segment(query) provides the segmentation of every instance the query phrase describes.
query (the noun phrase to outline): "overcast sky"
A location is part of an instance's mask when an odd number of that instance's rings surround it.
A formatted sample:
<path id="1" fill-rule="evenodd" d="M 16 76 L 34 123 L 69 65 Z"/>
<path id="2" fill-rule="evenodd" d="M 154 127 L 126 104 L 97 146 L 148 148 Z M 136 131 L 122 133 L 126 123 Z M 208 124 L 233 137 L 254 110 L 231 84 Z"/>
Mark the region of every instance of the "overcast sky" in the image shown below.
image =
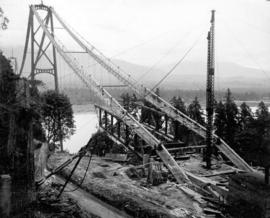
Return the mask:
<path id="1" fill-rule="evenodd" d="M 86 39 L 102 51 L 108 56 L 144 65 L 153 65 L 156 61 L 161 60 L 161 64 L 176 63 L 198 38 L 199 40 L 195 47 L 185 60 L 194 61 L 206 61 L 206 37 L 209 26 L 211 8 L 216 10 L 216 58 L 218 62 L 230 62 L 262 69 L 270 71 L 270 2 L 265 0 L 75 0 L 44 0 L 44 4 L 54 7 L 58 14 L 69 24 Z M 39 3 L 41 1 L 23 0 L 0 0 L 0 5 L 9 19 L 8 30 L 0 32 L 0 47 L 15 47 L 24 45 L 28 15 L 28 4 Z M 60 35 L 62 30 L 58 30 Z"/>

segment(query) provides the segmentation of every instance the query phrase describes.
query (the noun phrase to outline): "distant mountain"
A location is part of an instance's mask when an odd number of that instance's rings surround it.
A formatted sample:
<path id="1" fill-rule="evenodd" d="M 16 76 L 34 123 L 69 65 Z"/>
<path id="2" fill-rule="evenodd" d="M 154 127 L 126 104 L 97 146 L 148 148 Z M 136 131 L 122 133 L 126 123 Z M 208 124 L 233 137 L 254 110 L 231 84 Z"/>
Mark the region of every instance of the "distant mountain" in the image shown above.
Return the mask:
<path id="1" fill-rule="evenodd" d="M 218 63 L 215 74 L 215 83 L 216 89 L 222 89 L 231 88 L 235 90 L 254 90 L 252 91 L 261 90 L 269 90 L 269 83 L 270 77 L 267 77 L 261 70 L 257 69 L 250 68 L 236 64 L 224 62 L 225 63 Z M 160 86 L 167 89 L 190 89 L 194 90 L 205 89 L 206 79 L 206 63 L 198 62 L 183 62 L 168 76 Z M 140 81 L 148 86 L 153 86 L 157 83 L 167 74 L 174 64 L 165 66 L 158 66 L 158 69 L 129 63 L 124 61 L 118 60 L 114 60 L 114 62 L 131 74 L 135 79 L 141 78 Z"/>
<path id="2" fill-rule="evenodd" d="M 258 91 L 256 90 L 262 91 L 269 90 L 269 83 L 270 77 L 269 77 L 259 69 L 255 69 L 243 66 L 233 63 L 222 62 L 217 64 L 215 76 L 215 88 L 218 90 L 229 88 L 239 91 Z M 164 81 L 161 85 L 162 88 L 171 89 L 179 89 L 204 90 L 206 82 L 206 63 L 200 62 L 193 62 L 187 61 L 180 64 Z M 113 62 L 134 78 L 149 87 L 154 86 L 171 69 L 174 64 L 163 66 L 159 66 L 151 68 L 151 66 L 144 66 L 117 59 L 112 59 Z M 85 70 L 98 78 L 97 80 L 103 84 L 118 84 L 119 82 L 104 73 L 104 70 L 93 62 L 84 57 L 77 56 L 76 59 Z M 58 59 L 59 80 L 62 87 L 76 86 L 77 87 L 83 87 L 82 83 L 79 81 L 62 59 Z M 23 47 L 18 47 L 13 49 L 13 56 L 19 57 L 18 58 L 19 67 L 20 65 L 23 51 Z M 38 78 L 43 80 L 50 87 L 53 81 L 50 75 L 40 75 Z M 11 56 L 12 49 L 8 48 L 4 48 L 3 51 L 7 56 Z M 30 68 L 30 63 L 26 61 L 26 70 L 29 74 Z M 41 65 L 46 66 L 46 60 L 43 60 Z M 269 76 L 270 72 L 267 72 Z"/>

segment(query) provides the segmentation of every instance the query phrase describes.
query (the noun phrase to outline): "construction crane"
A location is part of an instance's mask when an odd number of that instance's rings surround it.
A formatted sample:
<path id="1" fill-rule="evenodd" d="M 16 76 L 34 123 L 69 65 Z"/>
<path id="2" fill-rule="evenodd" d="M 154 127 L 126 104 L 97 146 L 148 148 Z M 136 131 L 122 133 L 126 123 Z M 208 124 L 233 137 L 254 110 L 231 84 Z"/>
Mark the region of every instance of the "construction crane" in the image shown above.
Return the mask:
<path id="1" fill-rule="evenodd" d="M 215 10 L 212 10 L 211 25 L 210 30 L 207 37 L 208 42 L 207 59 L 207 74 L 206 95 L 206 107 L 207 117 L 206 138 L 206 150 L 205 159 L 207 168 L 211 169 L 211 158 L 213 146 L 213 127 L 214 95 L 214 76 L 215 70 L 214 49 L 214 41 L 215 19 Z"/>

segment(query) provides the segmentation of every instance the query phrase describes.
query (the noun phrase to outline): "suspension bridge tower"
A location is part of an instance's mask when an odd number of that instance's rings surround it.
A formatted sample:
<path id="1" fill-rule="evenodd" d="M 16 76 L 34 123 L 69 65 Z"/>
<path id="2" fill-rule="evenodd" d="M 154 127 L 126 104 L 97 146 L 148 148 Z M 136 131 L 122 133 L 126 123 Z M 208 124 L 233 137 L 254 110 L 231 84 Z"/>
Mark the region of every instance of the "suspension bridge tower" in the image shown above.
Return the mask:
<path id="1" fill-rule="evenodd" d="M 44 24 L 50 32 L 54 38 L 54 25 L 52 13 L 51 8 L 41 3 L 42 4 L 34 5 L 30 6 L 28 24 L 25 44 L 22 61 L 21 67 L 19 73 L 20 76 L 25 70 L 25 66 L 26 60 L 30 59 L 30 72 L 29 76 L 34 85 L 35 77 L 39 74 L 51 74 L 54 78 L 54 87 L 56 92 L 60 91 L 59 90 L 57 68 L 56 51 L 50 40 L 46 41 L 45 33 L 42 29 L 40 24 L 34 18 L 34 13 L 31 7 L 34 7 L 36 11 L 40 11 L 43 17 L 43 22 Z M 30 47 L 30 52 L 28 52 L 28 47 Z M 27 58 L 28 53 L 30 57 Z"/>

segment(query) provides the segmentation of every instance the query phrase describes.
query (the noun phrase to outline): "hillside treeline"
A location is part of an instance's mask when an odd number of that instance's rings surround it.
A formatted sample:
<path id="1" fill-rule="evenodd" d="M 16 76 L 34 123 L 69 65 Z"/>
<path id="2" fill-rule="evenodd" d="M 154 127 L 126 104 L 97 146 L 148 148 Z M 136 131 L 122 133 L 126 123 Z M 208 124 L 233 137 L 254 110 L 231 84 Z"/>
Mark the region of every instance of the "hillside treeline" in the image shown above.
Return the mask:
<path id="1" fill-rule="evenodd" d="M 168 101 L 174 96 L 182 96 L 183 100 L 188 103 L 191 103 L 196 96 L 201 103 L 203 107 L 205 104 L 205 90 L 191 90 L 171 89 L 160 89 L 161 97 Z M 65 88 L 64 93 L 68 95 L 70 99 L 72 104 L 85 104 L 94 103 L 97 99 L 89 89 L 85 88 Z M 234 99 L 238 101 L 258 101 L 265 100 L 265 101 L 269 100 L 270 93 L 257 92 L 253 91 L 240 91 L 238 92 L 234 92 Z M 126 88 L 111 88 L 107 90 L 117 99 L 121 100 L 122 93 L 128 93 L 132 96 L 132 91 Z M 227 90 L 222 90 L 220 91 L 215 91 L 215 95 L 217 100 L 224 100 L 224 94 Z"/>
<path id="2" fill-rule="evenodd" d="M 263 101 L 260 101 L 254 113 L 251 109 L 245 102 L 241 102 L 240 108 L 235 102 L 234 98 L 229 88 L 220 101 L 215 101 L 214 110 L 214 130 L 217 135 L 223 139 L 242 157 L 248 162 L 253 165 L 263 166 L 266 167 L 269 163 L 268 157 L 270 153 L 270 116 L 269 109 Z M 190 103 L 186 103 L 181 96 L 172 96 L 169 102 L 176 108 L 202 125 L 205 125 L 205 115 L 198 98 L 196 96 Z M 176 121 L 173 121 L 172 125 L 173 133 L 176 139 L 184 140 L 189 137 L 190 132 L 187 128 Z M 121 97 L 123 105 L 127 110 L 131 112 L 138 99 L 134 94 L 124 93 Z M 140 118 L 146 120 L 149 112 L 147 108 L 144 108 Z M 143 103 L 148 107 L 154 107 L 146 102 Z M 161 90 L 157 90 L 157 94 L 161 94 Z M 157 115 L 155 119 L 162 118 Z"/>

